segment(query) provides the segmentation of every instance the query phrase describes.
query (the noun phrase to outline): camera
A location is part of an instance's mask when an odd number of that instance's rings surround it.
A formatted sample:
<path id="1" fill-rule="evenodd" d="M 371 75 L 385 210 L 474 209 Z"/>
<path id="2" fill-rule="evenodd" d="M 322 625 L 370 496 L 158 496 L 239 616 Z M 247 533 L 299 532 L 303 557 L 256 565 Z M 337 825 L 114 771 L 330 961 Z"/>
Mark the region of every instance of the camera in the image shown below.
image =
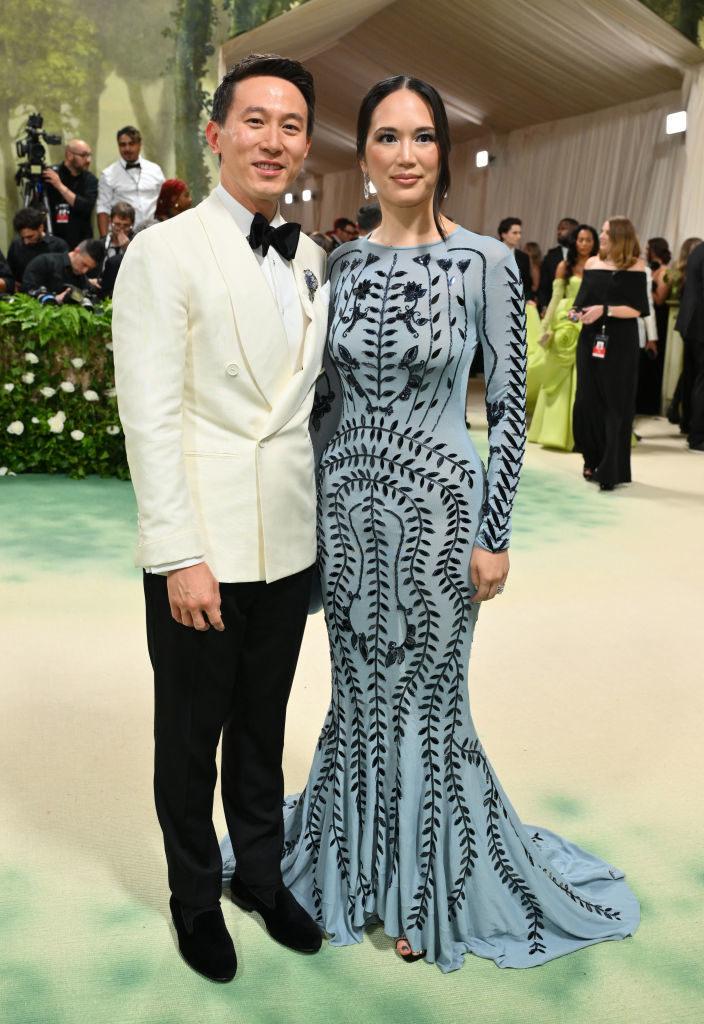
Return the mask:
<path id="1" fill-rule="evenodd" d="M 27 294 L 36 300 L 42 305 L 58 305 L 56 295 L 48 291 L 46 287 L 42 286 L 36 289 L 29 290 Z"/>
<path id="2" fill-rule="evenodd" d="M 42 175 L 47 166 L 45 159 L 46 153 L 42 140 L 49 145 L 61 145 L 62 135 L 48 133 L 43 130 L 43 118 L 38 112 L 29 115 L 24 138 L 16 141 L 15 146 L 20 163 L 15 175 L 16 184 L 23 189 L 23 206 L 36 206 L 44 209 L 47 216 L 47 232 L 52 233 L 51 215 Z"/>

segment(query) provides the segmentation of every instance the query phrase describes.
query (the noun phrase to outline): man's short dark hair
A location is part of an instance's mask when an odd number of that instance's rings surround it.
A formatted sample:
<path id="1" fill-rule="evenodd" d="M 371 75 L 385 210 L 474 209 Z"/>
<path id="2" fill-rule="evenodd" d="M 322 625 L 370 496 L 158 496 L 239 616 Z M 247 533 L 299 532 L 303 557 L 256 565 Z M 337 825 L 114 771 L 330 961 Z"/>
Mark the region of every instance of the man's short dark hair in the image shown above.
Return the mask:
<path id="1" fill-rule="evenodd" d="M 559 222 L 560 224 L 565 223 L 569 223 L 573 228 L 578 226 L 579 222 L 575 218 L 569 217 L 562 217 Z"/>
<path id="2" fill-rule="evenodd" d="M 499 239 L 510 230 L 513 225 L 517 225 L 522 226 L 522 219 L 515 217 L 507 217 L 502 219 L 498 227 L 498 235 Z"/>
<path id="3" fill-rule="evenodd" d="M 134 208 L 131 204 L 124 201 L 119 201 L 112 205 L 110 212 L 110 219 L 116 216 L 128 218 L 133 225 L 134 225 L 136 213 Z"/>
<path id="4" fill-rule="evenodd" d="M 311 74 L 300 62 L 274 54 L 250 54 L 229 69 L 216 89 L 213 97 L 212 120 L 220 126 L 225 124 L 233 99 L 236 83 L 250 77 L 259 76 L 268 76 L 282 78 L 297 87 L 304 97 L 307 108 L 307 122 L 306 135 L 309 139 L 312 135 L 314 124 L 315 96 L 313 79 Z"/>
<path id="5" fill-rule="evenodd" d="M 131 125 L 127 125 L 117 131 L 116 136 L 117 141 L 123 135 L 127 135 L 134 141 L 141 142 L 142 138 L 141 133 L 137 128 Z"/>
<path id="6" fill-rule="evenodd" d="M 76 247 L 77 250 L 91 259 L 99 266 L 102 260 L 104 253 L 103 245 L 98 239 L 83 239 Z"/>
<path id="7" fill-rule="evenodd" d="M 382 215 L 380 207 L 376 204 L 371 204 L 360 207 L 357 213 L 357 224 L 360 232 L 365 234 L 375 229 L 381 223 Z"/>
<path id="8" fill-rule="evenodd" d="M 334 220 L 333 231 L 335 232 L 339 230 L 343 230 L 349 227 L 355 229 L 356 227 L 355 223 L 349 219 L 345 217 L 341 217 Z"/>
<path id="9" fill-rule="evenodd" d="M 27 229 L 36 230 L 45 224 L 45 215 L 44 211 L 36 207 L 27 207 L 18 211 L 13 218 L 13 229 L 18 235 L 21 230 Z"/>

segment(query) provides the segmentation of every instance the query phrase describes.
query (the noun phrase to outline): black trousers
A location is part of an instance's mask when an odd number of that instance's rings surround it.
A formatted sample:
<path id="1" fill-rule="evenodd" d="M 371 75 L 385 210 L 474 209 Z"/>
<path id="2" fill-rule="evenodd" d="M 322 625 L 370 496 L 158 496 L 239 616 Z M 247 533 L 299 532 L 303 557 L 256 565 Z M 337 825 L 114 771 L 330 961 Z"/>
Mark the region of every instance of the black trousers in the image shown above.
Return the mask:
<path id="1" fill-rule="evenodd" d="M 204 632 L 182 626 L 171 617 L 165 576 L 144 574 L 148 646 L 155 679 L 155 764 L 154 785 L 156 808 L 164 839 L 170 888 L 178 900 L 189 907 L 204 907 L 220 900 L 222 862 L 212 818 L 214 794 L 217 779 L 216 750 L 222 734 L 221 790 L 225 815 L 237 862 L 237 874 L 247 885 L 274 886 L 281 882 L 283 778 L 282 761 L 286 709 L 306 620 L 312 572 L 312 568 L 271 583 L 260 582 L 220 584 L 223 633 L 212 628 Z"/>

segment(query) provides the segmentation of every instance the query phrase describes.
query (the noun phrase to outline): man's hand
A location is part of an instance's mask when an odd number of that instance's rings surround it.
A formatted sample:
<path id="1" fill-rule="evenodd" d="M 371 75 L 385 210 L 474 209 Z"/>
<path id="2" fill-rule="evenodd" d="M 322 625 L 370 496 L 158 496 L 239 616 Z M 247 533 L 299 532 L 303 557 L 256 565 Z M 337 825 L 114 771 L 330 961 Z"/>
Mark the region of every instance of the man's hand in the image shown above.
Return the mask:
<path id="1" fill-rule="evenodd" d="M 205 562 L 168 572 L 167 589 L 172 616 L 178 623 L 202 631 L 208 630 L 211 624 L 218 631 L 224 631 L 220 610 L 221 601 L 218 582 Z"/>
<path id="2" fill-rule="evenodd" d="M 46 168 L 43 173 L 42 177 L 46 181 L 60 192 L 63 192 L 64 186 L 57 172 L 51 168 Z"/>
<path id="3" fill-rule="evenodd" d="M 59 293 L 56 294 L 56 302 L 60 306 L 71 292 L 71 287 L 69 286 Z"/>
<path id="4" fill-rule="evenodd" d="M 509 556 L 508 551 L 493 553 L 474 546 L 470 562 L 470 569 L 471 581 L 476 588 L 476 592 L 471 603 L 477 603 L 492 599 L 496 596 L 499 586 L 504 586 L 509 570 Z"/>

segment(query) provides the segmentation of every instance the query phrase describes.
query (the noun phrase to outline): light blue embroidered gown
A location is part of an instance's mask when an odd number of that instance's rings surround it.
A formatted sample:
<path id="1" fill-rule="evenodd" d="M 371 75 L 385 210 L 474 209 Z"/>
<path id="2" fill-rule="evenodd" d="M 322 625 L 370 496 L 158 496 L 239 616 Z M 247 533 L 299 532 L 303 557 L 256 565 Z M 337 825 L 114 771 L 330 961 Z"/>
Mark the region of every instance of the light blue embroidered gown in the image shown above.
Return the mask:
<path id="1" fill-rule="evenodd" d="M 331 312 L 326 373 L 320 379 L 313 416 L 313 432 L 327 441 L 319 464 L 319 563 L 332 662 L 332 698 L 305 790 L 285 803 L 284 881 L 338 946 L 361 941 L 365 924 L 380 919 L 390 937 L 405 933 L 413 949 L 421 949 L 446 972 L 460 967 L 467 952 L 494 959 L 499 966 L 531 967 L 589 944 L 634 933 L 640 908 L 619 871 L 549 831 L 523 825 L 500 786 L 475 731 L 468 706 L 467 669 L 478 606 L 471 603 L 470 558 L 474 543 L 492 552 L 506 549 L 525 442 L 525 349 L 524 304 L 515 261 L 503 244 L 458 228 L 445 241 L 395 250 L 361 239 L 343 246 L 330 257 Z M 487 473 L 466 431 L 464 412 L 469 369 L 476 344 L 484 346 L 490 450 Z M 234 867 L 228 839 L 223 842 L 225 885 Z"/>

